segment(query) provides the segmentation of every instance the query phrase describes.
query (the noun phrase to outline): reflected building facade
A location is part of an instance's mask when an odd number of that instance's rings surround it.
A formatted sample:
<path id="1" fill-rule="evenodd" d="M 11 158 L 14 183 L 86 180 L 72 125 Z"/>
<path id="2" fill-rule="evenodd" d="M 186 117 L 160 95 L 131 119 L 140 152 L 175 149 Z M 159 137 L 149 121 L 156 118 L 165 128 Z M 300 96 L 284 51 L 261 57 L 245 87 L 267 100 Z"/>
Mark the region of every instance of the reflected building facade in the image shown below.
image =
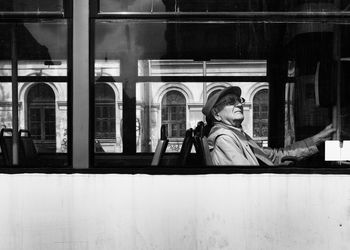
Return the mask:
<path id="1" fill-rule="evenodd" d="M 185 131 L 189 128 L 194 128 L 198 122 L 204 120 L 201 110 L 208 96 L 225 87 L 236 85 L 242 87 L 242 95 L 246 100 L 244 107 L 245 118 L 243 127 L 246 132 L 266 146 L 268 133 L 267 129 L 268 107 L 268 82 L 206 82 L 202 83 L 194 82 L 141 82 L 136 84 L 136 120 L 137 152 L 154 152 L 158 140 L 160 136 L 160 128 L 164 123 L 167 127 L 167 134 L 170 141 L 167 152 L 176 152 L 180 150 Z M 19 83 L 19 129 L 29 129 L 35 142 L 39 152 L 67 152 L 67 92 L 66 83 L 54 82 L 33 82 L 29 83 Z M 230 75 L 261 76 L 266 75 L 266 62 L 262 60 L 258 61 L 233 61 L 225 60 L 204 62 L 185 60 L 143 60 L 138 63 L 139 75 L 161 76 L 168 75 Z M 96 82 L 95 87 L 95 139 L 100 144 L 105 152 L 122 153 L 122 126 L 123 94 L 122 83 L 112 82 Z M 19 67 L 18 74 L 22 76 L 40 75 L 45 76 L 64 76 L 68 66 L 61 62 L 46 66 L 42 61 L 24 61 Z M 11 83 L 1 83 L 0 122 L 2 127 L 11 127 Z M 119 74 L 119 61 L 95 61 L 95 75 L 107 77 Z M 9 62 L 1 62 L 0 66 L 2 75 L 11 69 Z"/>

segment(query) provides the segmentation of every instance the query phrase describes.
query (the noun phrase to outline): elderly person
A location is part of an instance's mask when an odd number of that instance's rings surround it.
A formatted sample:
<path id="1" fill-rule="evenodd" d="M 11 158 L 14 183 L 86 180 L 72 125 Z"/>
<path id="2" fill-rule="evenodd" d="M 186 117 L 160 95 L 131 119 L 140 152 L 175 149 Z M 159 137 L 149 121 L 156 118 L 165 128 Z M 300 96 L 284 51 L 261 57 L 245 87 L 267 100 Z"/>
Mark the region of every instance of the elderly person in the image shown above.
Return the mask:
<path id="1" fill-rule="evenodd" d="M 299 160 L 310 156 L 318 152 L 317 145 L 330 138 L 335 131 L 331 124 L 319 133 L 311 137 L 295 143 L 285 148 L 276 149 L 270 148 L 263 148 L 256 144 L 254 140 L 244 132 L 241 125 L 244 119 L 243 108 L 244 99 L 241 96 L 241 89 L 235 85 L 224 89 L 210 97 L 202 110 L 203 113 L 206 117 L 207 124 L 212 127 L 207 138 L 212 159 L 214 165 L 255 165 L 268 166 L 277 165 L 282 163 L 282 158 L 286 156 L 291 156 L 295 157 Z"/>

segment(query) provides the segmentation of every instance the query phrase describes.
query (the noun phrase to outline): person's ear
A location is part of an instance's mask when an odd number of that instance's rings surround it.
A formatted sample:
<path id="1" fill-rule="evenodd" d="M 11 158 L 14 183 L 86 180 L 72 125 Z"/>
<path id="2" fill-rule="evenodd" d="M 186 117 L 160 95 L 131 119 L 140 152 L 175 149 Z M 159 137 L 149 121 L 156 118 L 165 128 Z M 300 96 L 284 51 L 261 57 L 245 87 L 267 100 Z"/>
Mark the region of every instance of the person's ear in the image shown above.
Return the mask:
<path id="1" fill-rule="evenodd" d="M 212 116 L 216 119 L 214 120 L 221 121 L 222 120 L 221 116 L 214 110 L 210 111 L 212 112 Z"/>

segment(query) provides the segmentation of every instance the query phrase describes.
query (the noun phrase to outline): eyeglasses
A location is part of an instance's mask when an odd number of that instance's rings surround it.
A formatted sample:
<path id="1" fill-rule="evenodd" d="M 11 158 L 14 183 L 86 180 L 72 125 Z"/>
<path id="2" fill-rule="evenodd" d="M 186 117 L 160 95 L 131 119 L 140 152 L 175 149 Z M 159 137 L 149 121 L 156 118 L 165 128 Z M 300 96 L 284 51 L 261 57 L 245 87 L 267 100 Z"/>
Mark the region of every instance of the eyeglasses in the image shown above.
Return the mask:
<path id="1" fill-rule="evenodd" d="M 239 104 L 243 105 L 244 103 L 245 105 L 245 99 L 242 97 L 238 98 L 233 99 L 235 100 L 229 101 L 225 104 L 227 105 L 231 105 L 236 106 Z"/>
<path id="2" fill-rule="evenodd" d="M 229 95 L 225 97 L 214 106 L 216 107 L 220 107 L 219 109 L 224 107 L 227 106 L 231 105 L 236 106 L 240 104 L 243 105 L 245 103 L 245 99 L 241 97 L 238 98 L 238 97 L 230 95 Z"/>

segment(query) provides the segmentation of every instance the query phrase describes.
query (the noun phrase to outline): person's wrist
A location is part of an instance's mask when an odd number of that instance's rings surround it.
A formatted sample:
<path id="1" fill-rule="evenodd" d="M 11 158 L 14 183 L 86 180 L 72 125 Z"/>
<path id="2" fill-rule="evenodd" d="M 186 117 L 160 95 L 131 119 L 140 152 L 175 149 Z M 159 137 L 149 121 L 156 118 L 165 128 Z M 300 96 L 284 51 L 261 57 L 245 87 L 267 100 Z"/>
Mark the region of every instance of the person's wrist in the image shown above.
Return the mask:
<path id="1" fill-rule="evenodd" d="M 322 141 L 318 135 L 314 135 L 313 137 L 312 135 L 312 139 L 314 143 L 316 146 L 320 145 Z"/>

